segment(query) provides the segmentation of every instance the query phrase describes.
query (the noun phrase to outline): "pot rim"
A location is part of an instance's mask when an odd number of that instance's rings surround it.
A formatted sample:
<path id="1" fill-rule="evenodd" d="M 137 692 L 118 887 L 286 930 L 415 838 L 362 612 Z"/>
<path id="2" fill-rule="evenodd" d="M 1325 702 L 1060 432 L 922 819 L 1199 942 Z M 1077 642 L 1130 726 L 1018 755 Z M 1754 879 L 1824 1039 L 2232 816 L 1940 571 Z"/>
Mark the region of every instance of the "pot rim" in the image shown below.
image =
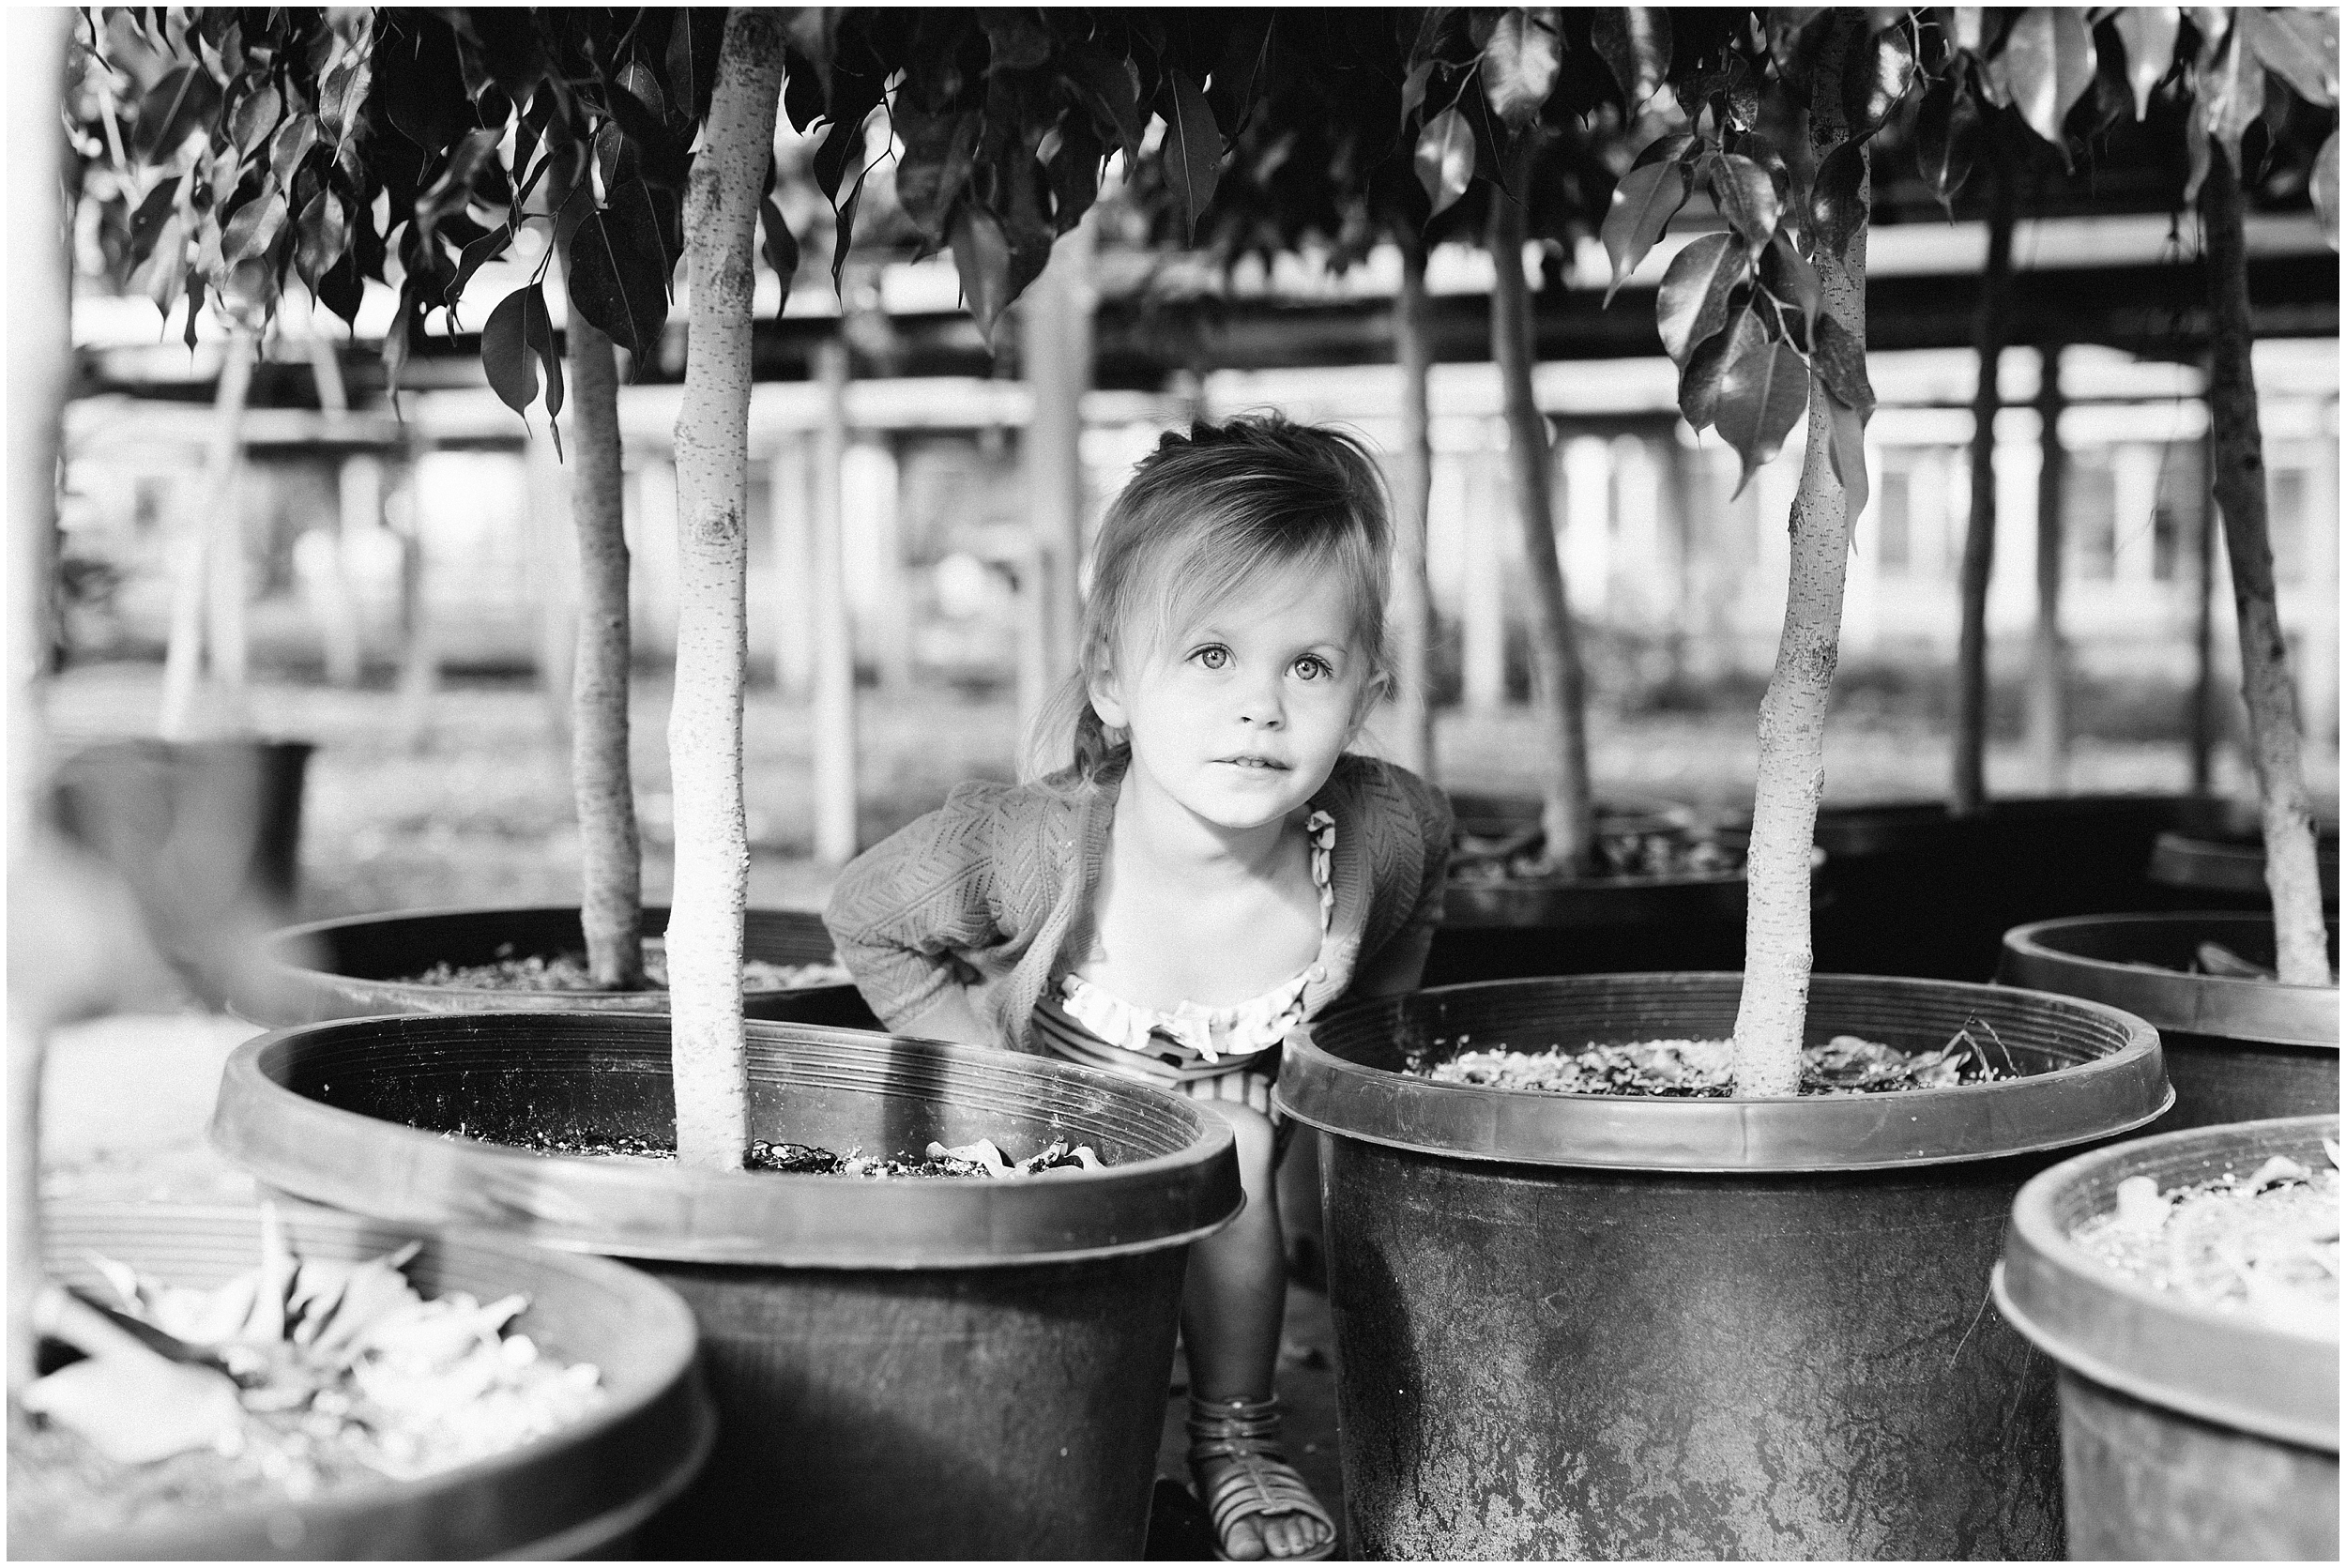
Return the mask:
<path id="1" fill-rule="evenodd" d="M 2119 1034 L 2120 1048 L 2054 1072 L 1988 1083 L 1876 1095 L 1720 1098 L 1575 1095 L 1435 1082 L 1341 1058 L 1318 1043 L 1309 1025 L 1290 1037 L 1275 1099 L 1285 1112 L 1324 1133 L 1455 1160 L 1686 1175 L 1760 1175 L 1899 1169 L 2010 1157 L 2065 1148 L 2145 1125 L 2173 1104 L 2156 1031 L 2140 1019 L 2101 1003 L 2063 996 L 2025 993 Z M 1830 1016 L 1836 992 L 1974 1000 L 1967 1014 L 2013 1001 L 2015 988 L 1900 977 L 1812 975 L 1809 1017 Z M 1658 992 L 1742 985 L 1738 970 L 1562 977 L 1439 987 L 1412 995 L 1423 1000 L 1501 987 L 1597 991 L 1599 986 L 1648 986 Z"/>
<path id="2" fill-rule="evenodd" d="M 2072 952 L 2057 944 L 2064 934 L 2091 929 L 2147 930 L 2164 927 L 2232 925 L 2272 929 L 2273 918 L 2243 910 L 2072 916 L 2017 926 L 2004 933 L 1998 982 L 2094 1000 L 2137 1014 L 2160 1029 L 2261 1043 L 2336 1051 L 2339 1045 L 2338 988 L 2284 985 L 2277 982 L 2157 970 Z"/>
<path id="3" fill-rule="evenodd" d="M 2340 1118 L 2333 1114 L 2186 1129 L 2074 1156 L 2033 1177 L 2016 1195 L 2004 1250 L 1992 1280 L 1997 1308 L 2033 1344 L 2074 1373 L 2148 1403 L 2264 1438 L 2335 1454 L 2338 1451 L 2338 1341 L 2289 1331 L 2155 1289 L 2103 1264 L 2072 1240 L 2055 1211 L 2058 1196 L 2109 1178 L 2111 1169 L 2206 1150 L 2213 1160 L 2227 1143 L 2262 1138 L 2223 1162 L 2229 1165 L 2338 1133 Z"/>
<path id="4" fill-rule="evenodd" d="M 212 1145 L 265 1182 L 314 1201 L 402 1223 L 478 1225 L 509 1231 L 558 1250 L 663 1261 L 860 1270 L 969 1269 L 1080 1261 L 1184 1245 L 1218 1231 L 1243 1207 L 1231 1125 L 1188 1099 L 1138 1081 L 1044 1058 L 857 1029 L 747 1020 L 744 1027 L 754 1068 L 762 1043 L 774 1056 L 793 1043 L 849 1059 L 884 1049 L 891 1076 L 954 1067 L 1038 1078 L 1092 1100 L 1122 1098 L 1179 1123 L 1189 1134 L 1182 1149 L 1091 1170 L 1023 1180 L 871 1180 L 555 1156 L 397 1123 L 314 1100 L 278 1080 L 304 1043 L 356 1034 L 491 1036 L 568 1031 L 581 1039 L 669 1037 L 665 1014 L 549 1012 L 379 1015 L 281 1028 L 239 1045 L 226 1063 L 209 1133 Z M 347 1156 L 355 1145 L 369 1151 L 368 1170 Z"/>
<path id="5" fill-rule="evenodd" d="M 641 1327 L 640 1343 L 658 1352 L 633 1393 L 520 1445 L 421 1477 L 373 1476 L 313 1499 L 275 1500 L 200 1513 L 208 1525 L 152 1526 L 79 1536 L 60 1531 L 50 1545 L 107 1548 L 107 1555 L 175 1556 L 191 1530 L 266 1538 L 267 1518 L 286 1511 L 347 1519 L 487 1484 L 565 1451 L 587 1449 L 607 1435 L 653 1414 L 663 1403 L 678 1400 L 690 1435 L 677 1463 L 639 1494 L 541 1539 L 504 1542 L 500 1552 L 559 1558 L 595 1549 L 629 1531 L 682 1491 L 702 1468 L 716 1442 L 717 1418 L 698 1369 L 699 1330 L 692 1311 L 672 1289 L 650 1276 L 599 1257 L 561 1257 L 558 1268 L 630 1299 Z M 305 1230 L 390 1230 L 425 1240 L 441 1252 L 470 1252 L 541 1269 L 549 1262 L 526 1241 L 494 1233 L 386 1221 L 295 1203 L 280 1206 L 282 1221 L 297 1246 Z M 258 1228 L 261 1204 L 190 1204 L 63 1197 L 45 1206 L 52 1220 L 88 1225 L 113 1221 L 161 1230 L 234 1224 Z"/>

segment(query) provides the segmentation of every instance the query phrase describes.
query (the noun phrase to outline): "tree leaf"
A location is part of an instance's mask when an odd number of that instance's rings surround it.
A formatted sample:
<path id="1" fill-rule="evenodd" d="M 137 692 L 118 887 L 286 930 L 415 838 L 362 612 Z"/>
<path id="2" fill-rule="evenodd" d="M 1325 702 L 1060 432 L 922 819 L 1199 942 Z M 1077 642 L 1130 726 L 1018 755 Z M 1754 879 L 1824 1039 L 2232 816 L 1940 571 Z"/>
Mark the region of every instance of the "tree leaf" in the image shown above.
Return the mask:
<path id="1" fill-rule="evenodd" d="M 2133 95 L 2136 120 L 2146 118 L 2153 88 L 2167 75 L 2173 64 L 2181 15 L 2179 7 L 2125 6 L 2118 8 L 2112 22 L 2123 44 L 2128 82 Z"/>
<path id="2" fill-rule="evenodd" d="M 642 364 L 656 356 L 668 308 L 666 252 L 647 181 L 637 177 L 613 190 L 603 207 L 583 221 L 572 234 L 566 258 L 571 306 Z"/>
<path id="3" fill-rule="evenodd" d="M 1745 312 L 1738 321 L 1718 389 L 1715 422 L 1722 436 L 1737 451 L 1743 465 L 1738 494 L 1756 470 L 1777 455 L 1784 440 L 1806 409 L 1810 374 L 1808 367 L 1788 342 L 1769 338 L 1754 312 Z"/>
<path id="4" fill-rule="evenodd" d="M 2212 155 L 2206 102 L 2203 93 L 2193 92 L 2188 99 L 2185 138 L 2188 171 L 2181 200 L 2186 208 L 2194 207 L 2201 188 L 2208 173 Z"/>
<path id="5" fill-rule="evenodd" d="M 1835 399 L 1868 418 L 1875 407 L 1875 396 L 1870 386 L 1864 343 L 1836 317 L 1827 312 L 1815 323 L 1813 369 Z"/>
<path id="6" fill-rule="evenodd" d="M 687 7 L 674 13 L 665 56 L 672 110 L 687 125 L 696 124 L 707 116 L 715 81 L 717 56 L 721 47 L 725 10 L 718 7 Z"/>
<path id="7" fill-rule="evenodd" d="M 844 299 L 844 269 L 852 249 L 854 231 L 861 197 L 869 168 L 860 174 L 845 203 L 838 207 L 834 216 L 834 250 L 830 269 L 835 294 Z"/>
<path id="8" fill-rule="evenodd" d="M 130 217 L 129 227 L 131 258 L 134 265 L 144 262 L 154 251 L 156 243 L 165 225 L 175 213 L 182 181 L 179 176 L 172 176 L 159 183 L 141 202 Z M 164 268 L 166 272 L 175 270 L 175 265 Z"/>
<path id="9" fill-rule="evenodd" d="M 509 294 L 492 312 L 480 334 L 480 357 L 485 377 L 501 402 L 524 418 L 539 394 L 539 377 L 525 322 L 530 299 L 539 294 L 536 284 Z"/>
<path id="10" fill-rule="evenodd" d="M 1795 305 L 1802 311 L 1804 342 L 1813 344 L 1822 303 L 1820 280 L 1808 260 L 1800 254 L 1788 235 L 1780 229 L 1768 250 L 1762 253 L 1760 265 L 1760 281 L 1778 300 Z"/>
<path id="11" fill-rule="evenodd" d="M 965 298 L 974 319 L 990 343 L 1010 299 L 1010 246 L 998 221 L 973 201 L 964 199 L 949 226 L 950 245 Z"/>
<path id="12" fill-rule="evenodd" d="M 1166 129 L 1163 151 L 1167 185 L 1178 204 L 1180 237 L 1184 247 L 1192 243 L 1198 220 L 1211 201 L 1218 179 L 1222 146 L 1221 137 L 1206 97 L 1185 72 L 1176 67 L 1169 71 L 1164 107 Z"/>
<path id="13" fill-rule="evenodd" d="M 2334 128 L 2317 157 L 2310 181 L 2310 195 L 2322 220 L 2325 236 L 2334 251 L 2339 249 L 2338 199 L 2338 136 Z"/>
<path id="14" fill-rule="evenodd" d="M 1850 139 L 1835 146 L 1820 163 L 1810 190 L 1810 230 L 1816 249 L 1826 251 L 1838 260 L 1846 257 L 1850 242 L 1866 220 L 1864 188 L 1866 165 L 1864 142 Z"/>
<path id="15" fill-rule="evenodd" d="M 1489 106 L 1507 125 L 1519 129 L 1537 117 L 1556 82 L 1561 45 L 1555 8 L 1506 8 L 1497 12 L 1488 41 L 1484 45 L 1480 73 Z"/>
<path id="16" fill-rule="evenodd" d="M 363 284 L 353 254 L 346 253 L 341 262 L 315 281 L 314 287 L 317 298 L 349 327 L 355 327 L 355 317 L 363 300 Z"/>
<path id="17" fill-rule="evenodd" d="M 523 292 L 526 301 L 523 322 L 526 344 L 539 358 L 545 379 L 544 404 L 551 423 L 564 404 L 564 381 L 561 360 L 541 287 L 534 284 Z M 556 434 L 557 453 L 559 437 Z"/>
<path id="18" fill-rule="evenodd" d="M 250 200 L 231 217 L 222 230 L 221 248 L 222 259 L 228 266 L 257 257 L 267 251 L 285 224 L 288 203 L 284 192 L 271 181 L 261 195 Z"/>
<path id="19" fill-rule="evenodd" d="M 1755 260 L 1775 236 L 1780 212 L 1775 184 L 1767 170 L 1741 154 L 1722 154 L 1713 164 L 1710 186 L 1715 204 Z"/>
<path id="20" fill-rule="evenodd" d="M 1865 54 L 1858 69 L 1844 69 L 1843 99 L 1851 135 L 1862 135 L 1880 128 L 1896 111 L 1913 83 L 1917 66 L 1912 42 L 1905 26 L 1891 26 L 1875 33 L 1860 46 Z"/>
<path id="21" fill-rule="evenodd" d="M 610 84 L 605 97 L 613 116 L 640 162 L 643 177 L 654 185 L 681 192 L 690 177 L 691 157 L 688 147 L 651 111 L 622 85 Z"/>
<path id="22" fill-rule="evenodd" d="M 1030 69 L 1044 64 L 1049 58 L 1053 38 L 1030 8 L 988 8 L 981 13 L 981 21 L 990 45 L 989 69 Z"/>
<path id="23" fill-rule="evenodd" d="M 1591 42 L 1620 87 L 1624 104 L 1634 115 L 1649 100 L 1668 75 L 1672 60 L 1673 39 L 1667 8 L 1594 8 L 1590 14 Z"/>
<path id="24" fill-rule="evenodd" d="M 2332 107 L 2338 102 L 2338 19 L 2335 8 L 2308 8 L 2244 7 L 2238 10 L 2238 26 L 2254 54 L 2275 74 L 2280 76 L 2308 105 Z"/>
<path id="25" fill-rule="evenodd" d="M 1697 432 L 1714 424 L 1724 373 L 1739 341 L 1742 325 L 1751 314 L 1747 307 L 1732 311 L 1728 327 L 1696 347 L 1681 372 L 1678 399 L 1681 414 Z"/>
<path id="26" fill-rule="evenodd" d="M 1979 109 L 1961 72 L 1952 72 L 1925 90 L 1916 121 L 1916 157 L 1919 174 L 1952 217 L 1952 198 L 1967 179 L 1975 158 L 1980 132 Z"/>
<path id="27" fill-rule="evenodd" d="M 234 116 L 233 135 L 235 145 L 248 158 L 277 129 L 282 107 L 282 96 L 273 84 L 264 83 L 260 87 L 246 96 L 238 104 Z"/>
<path id="28" fill-rule="evenodd" d="M 971 178 L 983 116 L 975 111 L 945 115 L 929 115 L 899 103 L 894 124 L 906 148 L 895 176 L 896 197 L 906 217 L 933 240 L 943 240 L 950 211 Z"/>
<path id="29" fill-rule="evenodd" d="M 2022 118 L 2038 136 L 2060 151 L 2066 165 L 2068 157 L 2063 124 L 2070 109 L 2093 84 L 2095 67 L 2095 45 L 2081 8 L 2031 7 L 2020 11 L 2007 34 L 2003 48 L 1990 67 L 1991 74 L 2000 72 Z"/>
<path id="30" fill-rule="evenodd" d="M 1471 181 L 1475 163 L 1475 145 L 1471 127 L 1455 107 L 1444 110 L 1426 124 L 1419 135 L 1414 155 L 1415 172 L 1431 203 L 1430 217 L 1438 216 L 1462 197 Z"/>
<path id="31" fill-rule="evenodd" d="M 304 207 L 297 221 L 297 266 L 303 280 L 312 282 L 332 268 L 347 251 L 349 239 L 348 218 L 342 200 L 331 188 L 321 188 Z"/>
<path id="32" fill-rule="evenodd" d="M 787 300 L 801 255 L 800 242 L 788 226 L 776 204 L 769 198 L 761 202 L 760 220 L 762 230 L 761 254 L 780 281 L 784 301 Z"/>
<path id="33" fill-rule="evenodd" d="M 1633 161 L 1632 168 L 1640 168 L 1658 162 L 1683 162 L 1701 145 L 1699 137 L 1686 133 L 1660 135 L 1641 149 Z"/>
<path id="34" fill-rule="evenodd" d="M 1234 9 L 1225 12 L 1226 38 L 1206 94 L 1226 136 L 1235 139 L 1248 123 L 1256 106 L 1262 67 L 1270 51 L 1272 18 L 1268 10 Z"/>
<path id="35" fill-rule="evenodd" d="M 1633 169 L 1618 182 L 1600 235 L 1612 262 L 1612 278 L 1606 296 L 1607 304 L 1659 238 L 1691 192 L 1691 176 L 1683 163 L 1657 163 Z"/>
<path id="36" fill-rule="evenodd" d="M 220 105 L 220 92 L 209 74 L 199 66 L 189 64 L 165 72 L 141 98 L 130 145 L 149 163 L 172 156 Z"/>
<path id="37" fill-rule="evenodd" d="M 1098 109 L 1104 112 L 1130 165 L 1138 163 L 1147 118 L 1140 110 L 1137 82 L 1127 60 L 1111 57 L 1095 44 L 1086 42 L 1070 47 L 1063 55 L 1061 64 L 1068 76 Z"/>
<path id="38" fill-rule="evenodd" d="M 1865 430 L 1866 415 L 1828 395 L 1825 401 L 1828 427 L 1828 454 L 1830 469 L 1840 484 L 1844 500 L 1844 521 L 1852 527 L 1864 511 L 1870 494 L 1866 457 Z"/>
<path id="39" fill-rule="evenodd" d="M 298 167 L 317 142 L 319 128 L 316 116 L 304 113 L 289 116 L 278 131 L 272 143 L 269 160 L 271 171 L 281 182 L 290 189 Z"/>
<path id="40" fill-rule="evenodd" d="M 2205 107 L 2207 131 L 2237 171 L 2240 166 L 2240 140 L 2264 110 L 2266 72 L 2250 49 L 2244 45 L 2242 26 L 2236 25 L 2219 52 L 2215 70 L 2202 74 L 2199 95 Z"/>
<path id="41" fill-rule="evenodd" d="M 1749 254 L 1727 234 L 1708 234 L 1694 239 L 1672 260 L 1664 276 L 1657 295 L 1656 326 L 1667 353 L 1683 371 L 1690 354 L 1728 326 L 1730 294 L 1750 276 Z"/>

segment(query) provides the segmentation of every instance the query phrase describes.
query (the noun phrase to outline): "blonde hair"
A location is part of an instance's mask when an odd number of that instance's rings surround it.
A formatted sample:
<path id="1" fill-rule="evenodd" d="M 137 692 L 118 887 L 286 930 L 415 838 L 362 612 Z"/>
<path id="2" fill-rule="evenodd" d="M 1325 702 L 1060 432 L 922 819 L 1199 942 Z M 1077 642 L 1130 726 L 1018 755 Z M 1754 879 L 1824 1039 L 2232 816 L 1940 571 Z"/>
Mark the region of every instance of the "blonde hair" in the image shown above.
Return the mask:
<path id="1" fill-rule="evenodd" d="M 1393 681 L 1383 622 L 1390 578 L 1391 529 L 1382 476 L 1359 439 L 1341 432 L 1299 424 L 1271 413 L 1165 434 L 1111 504 L 1099 531 L 1079 637 L 1078 668 L 1038 713 L 1028 739 L 1021 777 L 1076 791 L 1089 787 L 1129 754 L 1129 741 L 1106 727 L 1090 702 L 1090 691 L 1119 650 L 1148 647 L 1269 572 L 1301 568 L 1334 575 L 1350 589 L 1354 644 L 1370 672 L 1361 698 L 1363 714 Z"/>

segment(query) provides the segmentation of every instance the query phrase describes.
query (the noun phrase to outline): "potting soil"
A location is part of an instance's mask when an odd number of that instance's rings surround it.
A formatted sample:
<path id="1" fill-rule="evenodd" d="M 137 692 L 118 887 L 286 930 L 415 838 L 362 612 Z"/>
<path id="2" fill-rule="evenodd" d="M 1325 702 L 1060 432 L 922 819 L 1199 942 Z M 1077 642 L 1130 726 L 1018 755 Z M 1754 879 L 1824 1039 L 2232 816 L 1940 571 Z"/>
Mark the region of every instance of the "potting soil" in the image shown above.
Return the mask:
<path id="1" fill-rule="evenodd" d="M 234 1385 L 234 1402 L 221 1401 L 224 1422 L 158 1391 L 186 1386 L 148 1377 L 138 1353 L 115 1351 L 64 1366 L 28 1390 L 28 1402 L 52 1409 L 47 1418 L 11 1420 L 8 1504 L 10 1531 L 70 1529 L 76 1533 L 167 1527 L 189 1515 L 320 1498 L 361 1482 L 422 1478 L 499 1454 L 581 1419 L 606 1399 L 595 1365 L 556 1362 L 510 1326 L 528 1302 L 519 1295 L 485 1304 L 460 1291 L 426 1301 L 401 1272 L 416 1247 L 357 1265 L 295 1256 L 271 1218 L 265 1231 L 262 1266 L 210 1290 L 173 1286 L 100 1259 L 116 1299 L 109 1306 L 178 1342 L 170 1359 L 192 1362 Z M 38 1390 L 71 1378 L 79 1387 L 45 1397 Z M 160 1457 L 127 1457 L 125 1442 Z"/>
<path id="2" fill-rule="evenodd" d="M 1729 1097 L 1732 1093 L 1732 1041 L 1680 1039 L 1621 1043 L 1590 1043 L 1575 1049 L 1559 1044 L 1533 1053 L 1502 1046 L 1466 1050 L 1436 1059 L 1450 1043 L 1438 1041 L 1407 1070 L 1434 1081 L 1555 1093 L 1667 1097 Z M 2002 1047 L 1983 1023 L 1976 1037 L 1968 1026 L 1939 1049 L 1912 1054 L 1846 1034 L 1803 1050 L 1801 1093 L 1805 1095 L 1881 1093 L 1984 1082 L 2014 1075 L 2008 1058 L 1994 1065 L 1988 1056 Z"/>
<path id="3" fill-rule="evenodd" d="M 1740 870 L 1744 859 L 1741 851 L 1716 842 L 1674 831 L 1598 835 L 1595 876 L 1614 878 L 1706 875 Z M 1460 833 L 1450 864 L 1451 880 L 1468 885 L 1500 883 L 1514 879 L 1548 879 L 1558 875 L 1544 857 L 1544 837 L 1535 830 L 1505 839 L 1485 839 Z"/>
<path id="4" fill-rule="evenodd" d="M 496 962 L 464 967 L 444 962 L 407 979 L 412 983 L 507 991 L 583 992 L 606 990 L 594 981 L 585 952 L 565 953 L 550 959 L 541 955 L 508 956 L 511 944 L 507 944 Z M 746 958 L 742 964 L 742 984 L 744 991 L 768 992 L 847 983 L 851 978 L 845 967 L 833 960 L 796 966 Z M 663 938 L 647 936 L 643 943 L 644 989 L 665 990 L 667 983 Z"/>
<path id="5" fill-rule="evenodd" d="M 1021 1161 L 1010 1161 L 991 1139 L 980 1138 L 972 1143 L 950 1149 L 932 1141 L 922 1156 L 874 1156 L 855 1148 L 842 1152 L 804 1144 L 754 1140 L 745 1159 L 747 1169 L 775 1173 L 874 1178 L 1015 1179 L 1059 1171 L 1101 1168 L 1102 1164 L 1089 1146 L 1071 1146 L 1066 1138 L 1056 1139 L 1037 1153 Z M 675 1146 L 632 1135 L 532 1134 L 526 1141 L 510 1145 L 547 1156 L 619 1157 L 669 1161 L 677 1159 Z"/>
<path id="6" fill-rule="evenodd" d="M 2111 1210 L 2075 1226 L 2071 1237 L 2103 1264 L 2152 1288 L 2179 1295 L 2192 1303 L 2242 1314 L 2276 1327 L 2332 1339 L 2338 1338 L 2340 1193 L 2338 1145 L 2328 1143 L 2328 1165 L 2317 1170 L 2276 1155 L 2245 1179 L 2231 1171 L 2217 1179 L 2160 1191 L 2154 1178 L 2139 1175 L 2118 1183 Z"/>

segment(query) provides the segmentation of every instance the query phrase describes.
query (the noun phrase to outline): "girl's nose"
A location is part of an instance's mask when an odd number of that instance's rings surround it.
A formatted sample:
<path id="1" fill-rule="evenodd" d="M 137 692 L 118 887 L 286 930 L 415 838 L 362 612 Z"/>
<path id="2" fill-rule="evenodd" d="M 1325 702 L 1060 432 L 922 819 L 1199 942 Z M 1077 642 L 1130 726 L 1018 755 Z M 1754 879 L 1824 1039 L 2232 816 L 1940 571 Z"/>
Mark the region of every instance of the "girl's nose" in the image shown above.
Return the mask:
<path id="1" fill-rule="evenodd" d="M 1284 724 L 1284 710 L 1281 693 L 1276 681 L 1255 684 L 1241 698 L 1240 717 L 1242 722 L 1257 727 L 1278 728 Z"/>

